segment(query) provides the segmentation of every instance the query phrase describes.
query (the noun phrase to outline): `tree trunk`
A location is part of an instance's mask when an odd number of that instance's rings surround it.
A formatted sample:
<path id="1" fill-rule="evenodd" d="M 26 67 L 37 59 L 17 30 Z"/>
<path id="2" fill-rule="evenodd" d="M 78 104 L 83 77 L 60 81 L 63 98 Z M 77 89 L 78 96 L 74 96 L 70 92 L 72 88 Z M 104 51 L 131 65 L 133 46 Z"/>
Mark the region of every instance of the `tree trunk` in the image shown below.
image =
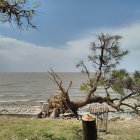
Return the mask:
<path id="1" fill-rule="evenodd" d="M 95 117 L 94 117 L 90 115 L 84 115 L 82 118 L 83 133 L 83 140 L 97 140 L 97 134 L 96 121 Z"/>

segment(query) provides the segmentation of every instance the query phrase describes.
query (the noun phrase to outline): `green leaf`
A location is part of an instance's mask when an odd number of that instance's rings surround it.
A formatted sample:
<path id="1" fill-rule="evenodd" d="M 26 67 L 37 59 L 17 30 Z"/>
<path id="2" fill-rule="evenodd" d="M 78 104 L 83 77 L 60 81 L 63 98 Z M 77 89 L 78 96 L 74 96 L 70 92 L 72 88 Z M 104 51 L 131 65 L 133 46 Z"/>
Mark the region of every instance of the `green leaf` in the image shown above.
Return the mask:
<path id="1" fill-rule="evenodd" d="M 80 90 L 86 92 L 89 90 L 89 87 L 87 83 L 82 83 L 80 87 Z"/>

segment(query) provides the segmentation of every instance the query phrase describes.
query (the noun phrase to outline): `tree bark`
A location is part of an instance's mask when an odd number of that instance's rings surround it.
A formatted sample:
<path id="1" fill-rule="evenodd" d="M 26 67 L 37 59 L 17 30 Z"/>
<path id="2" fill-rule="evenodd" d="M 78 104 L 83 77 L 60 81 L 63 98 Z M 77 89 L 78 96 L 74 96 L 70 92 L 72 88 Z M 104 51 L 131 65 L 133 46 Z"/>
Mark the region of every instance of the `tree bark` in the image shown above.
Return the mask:
<path id="1" fill-rule="evenodd" d="M 90 115 L 84 115 L 82 118 L 83 133 L 83 140 L 97 140 L 97 132 L 96 123 L 96 119 Z"/>

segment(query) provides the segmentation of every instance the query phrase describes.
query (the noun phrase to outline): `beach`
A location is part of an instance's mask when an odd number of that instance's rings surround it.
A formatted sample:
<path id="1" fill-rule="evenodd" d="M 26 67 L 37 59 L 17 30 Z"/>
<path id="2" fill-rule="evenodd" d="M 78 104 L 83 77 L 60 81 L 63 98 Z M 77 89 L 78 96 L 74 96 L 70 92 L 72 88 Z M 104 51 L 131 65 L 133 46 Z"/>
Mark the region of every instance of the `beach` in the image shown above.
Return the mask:
<path id="1" fill-rule="evenodd" d="M 36 118 L 38 114 L 42 111 L 42 107 L 41 103 L 56 94 L 58 94 L 58 89 L 56 85 L 49 79 L 50 75 L 47 73 L 0 73 L 0 103 L 0 113 L 1 115 L 8 114 L 25 117 L 30 116 L 30 117 L 35 116 Z M 85 94 L 81 91 L 80 90 L 80 86 L 82 82 L 86 81 L 87 78 L 85 74 L 79 73 L 58 73 L 59 75 L 62 79 L 65 85 L 63 86 L 67 87 L 69 85 L 69 81 L 71 80 L 73 81 L 72 86 L 69 92 L 70 98 L 73 100 L 77 100 L 83 98 L 84 98 Z M 134 112 L 129 108 L 128 107 L 124 107 L 125 111 L 124 113 L 120 112 L 119 112 L 108 106 L 109 110 L 109 119 L 116 118 L 121 118 L 119 119 L 127 118 L 131 119 L 136 117 Z M 79 108 L 79 113 L 83 114 L 86 113 L 90 113 L 89 108 L 90 104 L 80 109 Z M 105 92 L 101 86 L 97 90 L 96 94 L 101 96 L 105 95 Z M 137 101 L 133 99 L 129 100 L 124 101 L 126 102 L 130 102 L 133 106 Z M 116 94 L 112 91 L 110 91 L 112 97 L 116 97 Z M 105 105 L 106 107 L 106 104 L 102 104 Z"/>
<path id="2" fill-rule="evenodd" d="M 37 104 L 38 103 L 31 103 L 33 104 L 26 103 L 22 104 L 19 102 L 17 103 L 1 103 L 0 106 L 0 115 L 7 115 L 21 117 L 25 118 L 27 117 L 31 118 L 34 117 L 38 118 L 38 115 L 41 113 L 42 109 L 42 102 Z M 88 104 L 85 106 L 81 108 L 79 108 L 78 113 L 81 116 L 85 114 L 89 114 L 91 113 L 90 108 L 92 107 L 93 109 L 101 106 L 102 107 L 107 107 L 108 109 L 108 120 L 125 120 L 138 119 L 140 116 L 140 114 L 136 114 L 133 110 L 128 107 L 122 106 L 122 109 L 124 109 L 124 112 L 120 111 L 117 111 L 113 108 L 109 106 L 105 103 L 101 104 L 97 103 L 91 103 L 93 104 Z M 128 102 L 131 103 L 132 106 L 136 101 L 135 99 L 130 99 L 125 101 L 127 104 Z M 140 111 L 140 108 L 139 109 Z"/>

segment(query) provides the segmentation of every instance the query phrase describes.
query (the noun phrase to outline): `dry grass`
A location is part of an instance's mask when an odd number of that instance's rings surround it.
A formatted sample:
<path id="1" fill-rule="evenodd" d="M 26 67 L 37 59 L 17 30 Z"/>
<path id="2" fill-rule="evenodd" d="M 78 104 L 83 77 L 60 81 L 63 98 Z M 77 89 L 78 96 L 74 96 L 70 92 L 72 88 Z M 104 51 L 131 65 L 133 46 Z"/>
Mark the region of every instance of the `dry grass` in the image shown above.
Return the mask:
<path id="1" fill-rule="evenodd" d="M 81 130 L 81 121 L 73 120 L 61 120 L 55 119 L 57 120 L 47 119 L 33 119 L 10 117 L 4 116 L 0 116 L 0 140 L 26 140 L 24 139 L 32 140 L 81 140 L 81 132 L 79 135 L 78 131 Z M 115 121 L 113 121 L 109 122 L 108 131 L 109 129 L 110 133 L 106 135 L 106 134 L 102 133 L 104 134 L 99 133 L 98 136 L 99 136 L 99 140 L 140 140 L 140 120 L 135 120 Z"/>
<path id="2" fill-rule="evenodd" d="M 116 121 L 112 122 L 114 121 L 109 122 L 108 128 L 110 132 L 110 133 L 106 135 L 100 134 L 99 133 L 100 140 L 140 140 L 140 120 L 136 119 L 138 120 L 130 120 Z"/>

